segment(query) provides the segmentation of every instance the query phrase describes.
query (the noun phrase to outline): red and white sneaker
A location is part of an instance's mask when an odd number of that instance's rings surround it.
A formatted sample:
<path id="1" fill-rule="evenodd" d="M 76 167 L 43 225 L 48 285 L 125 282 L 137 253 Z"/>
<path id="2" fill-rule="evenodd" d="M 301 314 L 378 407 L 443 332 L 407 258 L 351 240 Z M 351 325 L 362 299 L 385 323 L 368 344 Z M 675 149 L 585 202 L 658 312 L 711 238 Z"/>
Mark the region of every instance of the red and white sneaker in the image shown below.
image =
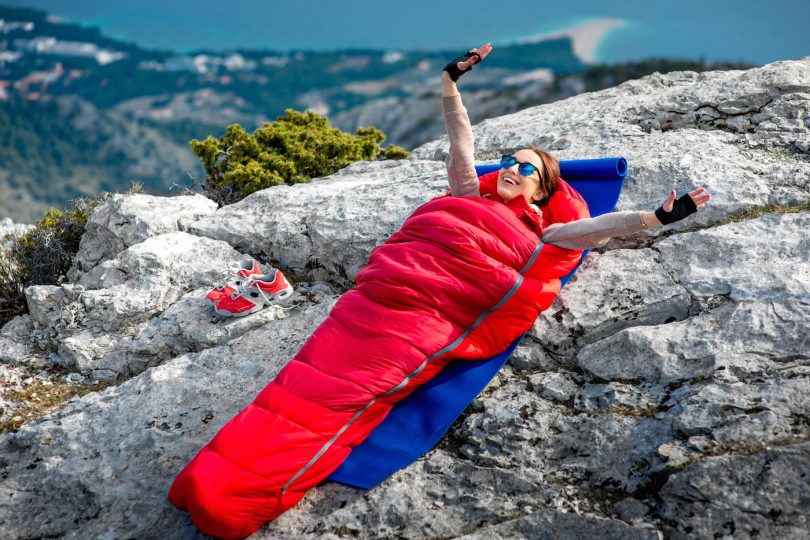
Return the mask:
<path id="1" fill-rule="evenodd" d="M 257 312 L 267 305 L 275 304 L 291 296 L 293 292 L 293 288 L 279 270 L 275 269 L 271 273 L 263 275 L 251 275 L 248 279 L 247 283 L 227 296 L 221 298 L 215 305 L 215 311 L 220 315 L 230 317 L 242 317 Z"/>
<path id="2" fill-rule="evenodd" d="M 206 299 L 215 305 L 221 299 L 229 296 L 234 292 L 247 283 L 247 279 L 253 275 L 263 275 L 259 263 L 254 259 L 247 259 L 240 262 L 239 266 L 233 270 L 229 271 L 227 278 L 217 285 L 206 294 Z"/>

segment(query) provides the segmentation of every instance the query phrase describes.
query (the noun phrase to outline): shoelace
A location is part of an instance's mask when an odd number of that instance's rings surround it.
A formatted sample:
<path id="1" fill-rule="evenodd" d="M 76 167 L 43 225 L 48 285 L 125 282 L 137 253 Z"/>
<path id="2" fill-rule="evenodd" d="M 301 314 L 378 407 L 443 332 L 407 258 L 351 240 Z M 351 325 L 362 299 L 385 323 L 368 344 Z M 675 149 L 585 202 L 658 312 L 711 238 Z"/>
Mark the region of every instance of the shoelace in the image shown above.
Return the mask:
<path id="1" fill-rule="evenodd" d="M 236 289 L 231 295 L 231 300 L 236 300 L 237 297 L 244 294 L 249 288 L 255 288 L 258 292 L 264 299 L 267 304 L 271 303 L 271 300 L 267 296 L 265 292 L 257 285 L 254 287 L 255 281 L 252 276 L 247 277 L 249 278 L 245 278 L 243 283 L 239 286 Z"/>
<path id="2" fill-rule="evenodd" d="M 283 306 L 279 304 L 275 304 L 271 301 L 263 290 L 256 284 L 255 288 L 264 299 L 266 303 L 284 311 L 290 310 L 300 306 L 300 303 L 293 304 L 288 306 Z M 231 295 L 231 299 L 234 300 L 248 289 L 254 286 L 254 285 L 257 280 L 252 276 L 245 279 L 245 283 L 236 289 Z"/>
<path id="3" fill-rule="evenodd" d="M 224 287 L 234 281 L 238 280 L 244 282 L 247 278 L 242 277 L 238 272 L 245 269 L 239 265 L 229 267 L 229 268 L 219 273 L 217 278 L 213 284 L 213 288 L 220 290 L 224 289 Z"/>

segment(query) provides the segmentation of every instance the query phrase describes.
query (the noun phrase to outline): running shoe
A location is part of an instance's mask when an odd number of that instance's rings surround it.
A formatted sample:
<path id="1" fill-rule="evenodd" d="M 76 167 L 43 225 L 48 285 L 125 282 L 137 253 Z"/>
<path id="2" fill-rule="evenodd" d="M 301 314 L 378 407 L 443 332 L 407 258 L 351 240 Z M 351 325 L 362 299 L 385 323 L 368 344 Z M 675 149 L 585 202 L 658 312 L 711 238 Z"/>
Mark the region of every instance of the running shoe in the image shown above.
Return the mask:
<path id="1" fill-rule="evenodd" d="M 206 294 L 206 299 L 215 305 L 222 298 L 227 297 L 247 283 L 247 278 L 253 275 L 263 275 L 259 263 L 253 258 L 241 261 L 238 267 L 228 271 L 225 279 L 217 285 Z"/>
<path id="2" fill-rule="evenodd" d="M 243 317 L 261 310 L 267 305 L 276 304 L 290 297 L 293 292 L 293 288 L 279 270 L 275 269 L 264 275 L 252 275 L 247 278 L 247 282 L 228 296 L 223 297 L 215 304 L 215 311 L 220 315 L 228 317 Z"/>

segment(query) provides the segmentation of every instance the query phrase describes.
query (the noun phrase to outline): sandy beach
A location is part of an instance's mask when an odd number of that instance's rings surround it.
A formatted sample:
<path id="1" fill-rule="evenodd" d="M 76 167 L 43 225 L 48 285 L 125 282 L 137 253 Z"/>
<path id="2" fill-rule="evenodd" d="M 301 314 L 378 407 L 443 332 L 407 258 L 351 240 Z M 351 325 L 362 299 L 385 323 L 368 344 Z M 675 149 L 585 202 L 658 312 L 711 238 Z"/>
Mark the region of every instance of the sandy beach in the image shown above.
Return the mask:
<path id="1" fill-rule="evenodd" d="M 574 52 L 583 62 L 588 63 L 593 62 L 596 49 L 599 43 L 608 32 L 616 28 L 623 27 L 626 23 L 623 19 L 613 18 L 609 19 L 602 19 L 575 26 L 564 30 L 548 33 L 540 34 L 521 41 L 529 44 L 550 39 L 562 37 L 568 37 L 572 38 Z"/>

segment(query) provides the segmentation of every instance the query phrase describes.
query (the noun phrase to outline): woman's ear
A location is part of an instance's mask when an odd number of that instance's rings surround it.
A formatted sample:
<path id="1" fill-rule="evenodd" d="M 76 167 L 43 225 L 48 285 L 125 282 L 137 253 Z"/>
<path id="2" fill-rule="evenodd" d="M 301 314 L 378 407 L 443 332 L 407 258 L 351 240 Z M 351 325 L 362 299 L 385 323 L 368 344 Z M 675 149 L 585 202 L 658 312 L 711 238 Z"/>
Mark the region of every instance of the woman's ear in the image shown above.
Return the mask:
<path id="1" fill-rule="evenodd" d="M 539 191 L 533 195 L 532 200 L 535 201 L 539 201 L 545 198 L 545 194 L 541 191 Z"/>

